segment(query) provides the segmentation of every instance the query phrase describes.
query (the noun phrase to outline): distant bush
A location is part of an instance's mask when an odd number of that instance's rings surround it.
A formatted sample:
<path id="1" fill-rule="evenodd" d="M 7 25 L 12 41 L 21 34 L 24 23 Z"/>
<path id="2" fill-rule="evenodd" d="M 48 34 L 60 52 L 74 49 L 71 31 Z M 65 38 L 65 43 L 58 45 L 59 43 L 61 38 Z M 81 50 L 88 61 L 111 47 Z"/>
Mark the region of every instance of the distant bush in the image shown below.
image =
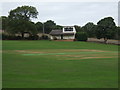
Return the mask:
<path id="1" fill-rule="evenodd" d="M 2 40 L 14 40 L 15 38 L 15 36 L 10 35 L 2 34 Z"/>
<path id="2" fill-rule="evenodd" d="M 20 36 L 11 35 L 5 34 L 1 34 L 0 37 L 1 35 L 0 39 L 5 40 L 50 40 L 50 38 L 47 34 L 46 36 L 45 34 L 40 37 L 37 35 L 30 35 L 29 37 L 25 37 L 23 38 Z"/>
<path id="3" fill-rule="evenodd" d="M 2 34 L 2 40 L 38 40 L 39 38 L 39 36 L 37 35 L 30 35 L 32 36 L 22 38 L 21 36 L 10 35 Z"/>
<path id="4" fill-rule="evenodd" d="M 21 36 L 17 36 L 16 35 L 15 40 L 22 40 L 22 37 Z"/>
<path id="5" fill-rule="evenodd" d="M 77 32 L 75 36 L 76 40 L 79 41 L 87 41 L 88 37 L 87 33 L 85 32 Z"/>
<path id="6" fill-rule="evenodd" d="M 2 35 L 1 39 L 4 40 L 21 40 L 23 38 L 21 36 L 17 36 L 13 35 L 2 34 Z"/>
<path id="7" fill-rule="evenodd" d="M 42 35 L 40 39 L 45 40 L 49 40 L 51 39 L 47 36 L 49 35 Z"/>
<path id="8" fill-rule="evenodd" d="M 2 33 L 0 33 L 0 40 L 2 40 Z"/>
<path id="9" fill-rule="evenodd" d="M 8 36 L 2 33 L 2 40 L 5 40 L 9 37 Z"/>
<path id="10" fill-rule="evenodd" d="M 39 36 L 37 35 L 32 35 L 26 38 L 28 40 L 38 40 L 39 38 Z"/>

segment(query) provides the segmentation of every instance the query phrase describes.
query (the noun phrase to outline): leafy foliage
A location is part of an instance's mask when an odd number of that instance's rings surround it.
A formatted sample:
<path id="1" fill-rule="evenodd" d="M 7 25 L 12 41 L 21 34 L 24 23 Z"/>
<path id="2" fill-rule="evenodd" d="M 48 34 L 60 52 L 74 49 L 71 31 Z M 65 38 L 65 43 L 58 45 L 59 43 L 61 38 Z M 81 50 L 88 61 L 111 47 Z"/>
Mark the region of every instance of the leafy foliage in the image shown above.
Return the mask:
<path id="1" fill-rule="evenodd" d="M 63 30 L 62 29 L 63 27 L 59 25 L 55 25 L 53 29 Z"/>
<path id="2" fill-rule="evenodd" d="M 37 22 L 35 25 L 38 32 L 43 33 L 43 24 L 41 22 Z"/>
<path id="3" fill-rule="evenodd" d="M 88 37 L 95 37 L 95 33 L 96 25 L 94 23 L 91 22 L 87 23 L 84 27 L 83 25 L 82 30 L 88 34 Z"/>
<path id="4" fill-rule="evenodd" d="M 98 39 L 103 38 L 104 38 L 106 44 L 107 39 L 112 39 L 114 37 L 115 33 L 115 28 L 116 26 L 113 18 L 112 17 L 108 17 L 103 19 L 102 19 L 97 23 L 96 36 Z"/>
<path id="5" fill-rule="evenodd" d="M 39 36 L 37 35 L 31 35 L 25 39 L 30 40 L 38 40 L 39 38 Z"/>
<path id="6" fill-rule="evenodd" d="M 31 17 L 32 18 L 37 18 L 38 13 L 35 7 L 29 6 L 21 6 L 23 7 L 18 7 L 15 9 L 10 11 L 10 12 L 8 17 L 13 20 L 16 19 L 20 20 L 21 19 L 29 21 Z"/>
<path id="7" fill-rule="evenodd" d="M 49 39 L 48 35 L 43 34 L 40 39 L 45 40 L 50 40 L 50 37 Z"/>
<path id="8" fill-rule="evenodd" d="M 76 32 L 83 32 L 82 27 L 78 26 L 79 25 L 74 25 Z"/>
<path id="9" fill-rule="evenodd" d="M 120 27 L 118 27 L 120 26 L 116 27 L 115 39 L 120 40 Z"/>
<path id="10" fill-rule="evenodd" d="M 37 31 L 35 26 L 34 23 L 30 22 L 31 21 L 19 20 L 13 20 L 9 22 L 9 26 L 7 31 L 11 33 L 19 33 L 23 36 L 21 37 L 24 37 L 24 33 L 26 32 L 29 32 L 31 34 L 35 34 Z"/>
<path id="11" fill-rule="evenodd" d="M 56 23 L 53 22 L 55 21 L 49 20 L 48 21 L 44 23 L 45 34 L 46 32 L 47 34 L 50 33 L 51 30 L 55 28 L 56 24 Z"/>
<path id="12" fill-rule="evenodd" d="M 1 24 L 0 29 L 5 31 L 7 27 L 8 21 L 8 17 L 4 16 L 1 16 L 0 19 L 0 26 Z"/>
<path id="13" fill-rule="evenodd" d="M 76 40 L 79 41 L 87 41 L 88 36 L 86 32 L 77 32 L 75 36 Z"/>
<path id="14" fill-rule="evenodd" d="M 13 34 L 19 33 L 23 36 L 21 37 L 24 38 L 24 34 L 25 32 L 29 32 L 31 34 L 35 34 L 37 31 L 34 23 L 30 21 L 30 18 L 37 18 L 38 13 L 35 7 L 29 6 L 21 6 L 23 7 L 18 7 L 15 9 L 10 11 L 8 18 L 9 18 L 8 23 L 9 21 L 7 31 Z"/>

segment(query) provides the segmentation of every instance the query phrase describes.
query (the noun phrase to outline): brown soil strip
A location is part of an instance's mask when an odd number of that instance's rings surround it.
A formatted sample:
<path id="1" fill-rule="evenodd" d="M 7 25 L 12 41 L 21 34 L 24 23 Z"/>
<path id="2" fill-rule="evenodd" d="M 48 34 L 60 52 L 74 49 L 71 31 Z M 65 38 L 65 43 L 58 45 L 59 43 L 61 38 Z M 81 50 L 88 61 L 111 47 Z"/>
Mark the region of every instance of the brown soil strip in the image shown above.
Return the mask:
<path id="1" fill-rule="evenodd" d="M 112 57 L 84 57 L 79 59 L 87 59 L 98 58 L 114 58 Z"/>
<path id="2" fill-rule="evenodd" d="M 108 51 L 99 50 L 89 49 L 68 49 L 70 50 L 66 49 L 59 49 L 61 50 L 55 49 L 57 50 L 48 51 L 50 50 L 46 51 L 48 50 L 41 51 L 35 50 L 15 50 L 15 52 L 24 53 L 56 53 L 69 52 L 110 52 Z"/>
<path id="3" fill-rule="evenodd" d="M 68 50 L 62 50 L 65 51 L 70 51 L 77 52 L 82 51 L 86 51 L 89 52 L 87 51 L 92 52 L 111 52 L 109 51 L 98 50 L 90 49 L 72 49 Z"/>
<path id="4" fill-rule="evenodd" d="M 16 52 L 23 53 L 46 53 L 44 52 L 36 51 L 26 50 L 15 50 Z"/>
<path id="5" fill-rule="evenodd" d="M 94 59 L 99 58 L 97 59 L 102 58 L 115 58 L 113 57 L 83 57 L 79 58 L 68 58 L 64 60 L 74 60 L 87 59 Z"/>

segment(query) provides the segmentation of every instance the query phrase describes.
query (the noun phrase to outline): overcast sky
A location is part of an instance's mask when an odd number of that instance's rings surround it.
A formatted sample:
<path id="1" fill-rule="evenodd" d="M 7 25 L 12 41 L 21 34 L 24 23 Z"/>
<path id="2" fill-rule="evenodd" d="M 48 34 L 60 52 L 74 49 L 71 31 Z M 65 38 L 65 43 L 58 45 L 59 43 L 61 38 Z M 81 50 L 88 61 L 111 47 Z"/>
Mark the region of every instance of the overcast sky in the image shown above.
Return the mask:
<path id="1" fill-rule="evenodd" d="M 13 9 L 14 9 L 19 6 L 28 5 L 36 7 L 36 8 L 39 13 L 38 18 L 36 19 L 31 20 L 35 22 L 39 21 L 42 22 L 46 22 L 47 20 L 51 20 L 55 21 L 56 24 L 61 25 L 78 25 L 82 26 L 86 24 L 88 22 L 92 22 L 96 24 L 99 20 L 105 17 L 111 16 L 112 17 L 115 19 L 115 23 L 118 24 L 118 3 L 116 2 L 6 2 L 1 4 L 2 8 L 2 12 L 0 12 L 0 16 L 8 16 L 8 12 Z"/>

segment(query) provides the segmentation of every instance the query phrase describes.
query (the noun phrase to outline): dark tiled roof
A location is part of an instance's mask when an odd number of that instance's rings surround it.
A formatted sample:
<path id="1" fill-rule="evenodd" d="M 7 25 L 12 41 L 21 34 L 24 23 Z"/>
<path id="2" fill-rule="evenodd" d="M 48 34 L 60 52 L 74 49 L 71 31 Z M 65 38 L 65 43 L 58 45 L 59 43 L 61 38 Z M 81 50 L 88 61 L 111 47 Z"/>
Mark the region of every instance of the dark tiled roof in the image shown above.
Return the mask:
<path id="1" fill-rule="evenodd" d="M 53 35 L 74 35 L 74 33 L 63 33 L 62 30 L 53 30 L 48 34 Z"/>
<path id="2" fill-rule="evenodd" d="M 48 34 L 53 35 L 62 35 L 63 34 L 62 30 L 53 30 Z"/>

